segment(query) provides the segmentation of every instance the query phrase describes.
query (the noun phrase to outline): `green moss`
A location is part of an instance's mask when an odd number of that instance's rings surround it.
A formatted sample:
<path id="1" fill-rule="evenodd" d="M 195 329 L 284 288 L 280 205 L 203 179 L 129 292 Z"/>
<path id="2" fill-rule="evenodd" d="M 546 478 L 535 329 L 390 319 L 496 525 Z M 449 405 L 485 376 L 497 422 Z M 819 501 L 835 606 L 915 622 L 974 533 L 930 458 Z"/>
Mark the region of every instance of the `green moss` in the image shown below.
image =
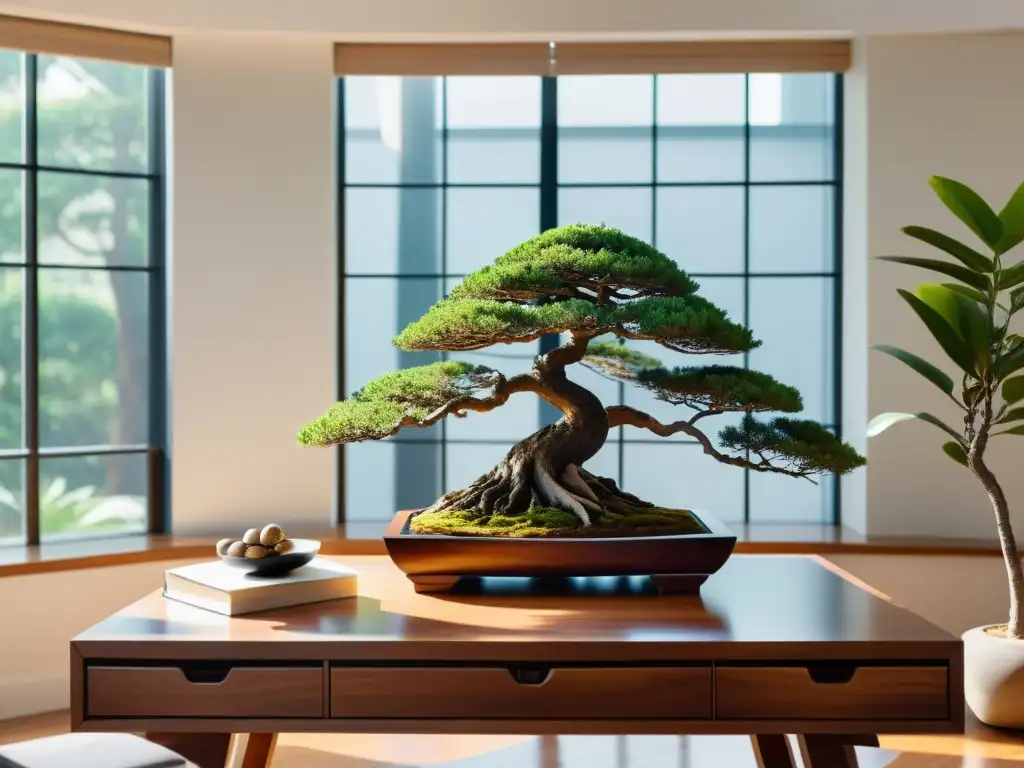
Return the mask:
<path id="1" fill-rule="evenodd" d="M 803 472 L 844 474 L 864 465 L 866 461 L 853 447 L 837 438 L 833 433 L 814 421 L 779 417 L 767 422 L 760 421 L 747 414 L 739 426 L 729 426 L 722 429 L 719 435 L 720 442 L 727 448 L 739 451 L 749 451 L 767 458 L 776 466 L 784 466 L 788 462 L 790 469 Z"/>
<path id="2" fill-rule="evenodd" d="M 598 306 L 585 300 L 576 299 L 534 306 L 483 299 L 446 299 L 433 306 L 425 316 L 408 326 L 393 342 L 403 350 L 461 350 L 476 349 L 499 343 L 527 341 L 543 335 L 575 330 L 622 335 L 637 339 L 652 340 L 679 351 L 745 351 L 759 346 L 748 329 L 729 320 L 725 312 L 700 296 L 654 297 L 612 306 Z"/>
<path id="3" fill-rule="evenodd" d="M 589 526 L 584 526 L 574 514 L 556 508 L 534 506 L 521 516 L 485 516 L 476 510 L 431 512 L 415 516 L 410 523 L 410 528 L 417 533 L 424 534 L 521 538 L 538 537 L 609 537 L 645 535 L 674 535 L 702 533 L 708 530 L 693 513 L 687 510 L 637 507 L 629 513 L 604 512 Z"/>
<path id="4" fill-rule="evenodd" d="M 768 374 L 737 367 L 713 365 L 670 369 L 660 368 L 640 370 L 636 374 L 636 381 L 642 386 L 656 393 L 660 399 L 675 403 L 685 403 L 702 406 L 714 406 L 727 409 L 751 408 L 787 412 L 797 412 L 803 409 L 802 399 L 797 389 L 779 382 Z"/>
<path id="5" fill-rule="evenodd" d="M 349 398 L 334 405 L 324 414 L 301 430 L 297 438 L 300 444 L 310 446 L 323 446 L 386 437 L 404 417 L 420 420 L 453 399 L 492 387 L 499 375 L 491 369 L 458 361 L 445 361 L 389 373 L 370 382 Z"/>
<path id="6" fill-rule="evenodd" d="M 517 246 L 487 266 L 468 276 L 451 294 L 457 298 L 508 299 L 522 300 L 561 291 L 572 285 L 602 285 L 610 287 L 643 289 L 663 295 L 682 296 L 694 293 L 698 287 L 671 259 L 647 243 L 611 227 L 582 224 L 573 224 L 549 230 Z"/>

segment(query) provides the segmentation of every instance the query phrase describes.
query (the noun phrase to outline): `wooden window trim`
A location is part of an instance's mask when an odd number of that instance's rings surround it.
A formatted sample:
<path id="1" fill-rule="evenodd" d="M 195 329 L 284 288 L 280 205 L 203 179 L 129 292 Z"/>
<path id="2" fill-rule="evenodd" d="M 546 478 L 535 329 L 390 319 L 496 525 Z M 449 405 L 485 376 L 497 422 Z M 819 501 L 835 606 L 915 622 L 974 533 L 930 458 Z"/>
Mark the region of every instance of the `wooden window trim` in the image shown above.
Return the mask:
<path id="1" fill-rule="evenodd" d="M 172 63 L 172 41 L 169 37 L 73 24 L 0 15 L 0 47 L 32 53 L 99 59 L 160 68 L 170 67 Z"/>
<path id="2" fill-rule="evenodd" d="M 554 75 L 594 74 L 752 73 L 825 72 L 843 72 L 850 68 L 851 46 L 849 40 L 750 40 L 746 41 L 697 41 L 662 43 L 567 43 L 557 45 Z"/>
<path id="3" fill-rule="evenodd" d="M 335 75 L 426 76 L 459 75 L 543 75 L 800 72 L 844 72 L 851 65 L 851 44 L 849 40 L 734 40 L 633 43 L 556 43 L 552 49 L 547 43 L 498 44 L 397 44 L 385 43 L 335 44 Z"/>
<path id="4" fill-rule="evenodd" d="M 336 75 L 419 76 L 464 75 L 550 75 L 549 46 L 545 43 L 501 44 L 390 44 L 386 43 L 350 44 L 335 44 L 334 59 Z"/>

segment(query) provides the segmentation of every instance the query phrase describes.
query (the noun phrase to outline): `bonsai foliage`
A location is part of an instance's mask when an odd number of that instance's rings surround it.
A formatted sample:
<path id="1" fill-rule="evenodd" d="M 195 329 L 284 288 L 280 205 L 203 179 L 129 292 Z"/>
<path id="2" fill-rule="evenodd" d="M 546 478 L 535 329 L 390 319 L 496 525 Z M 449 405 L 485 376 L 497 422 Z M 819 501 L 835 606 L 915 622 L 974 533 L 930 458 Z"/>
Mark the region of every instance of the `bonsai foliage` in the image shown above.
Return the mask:
<path id="1" fill-rule="evenodd" d="M 1005 494 L 985 461 L 990 438 L 1024 434 L 1024 408 L 1016 405 L 1024 399 L 1024 337 L 1009 330 L 1013 316 L 1024 307 L 1024 260 L 1009 264 L 1008 252 L 1024 240 L 1024 185 L 1020 186 L 998 214 L 975 192 L 960 182 L 935 176 L 929 181 L 938 198 L 982 241 L 984 253 L 945 234 L 920 226 L 904 227 L 903 233 L 940 251 L 956 260 L 893 256 L 879 258 L 936 272 L 956 282 L 919 285 L 914 293 L 900 289 L 899 294 L 924 323 L 947 357 L 945 368 L 954 370 L 954 375 L 915 354 L 883 344 L 874 348 L 903 362 L 943 392 L 959 411 L 960 421 L 955 427 L 927 412 L 878 414 L 868 426 L 869 437 L 879 434 L 894 424 L 914 419 L 926 422 L 945 432 L 942 452 L 977 476 L 992 504 L 1010 585 L 1009 637 L 1023 638 L 1024 579 Z"/>
<path id="2" fill-rule="evenodd" d="M 752 414 L 767 411 L 795 413 L 803 408 L 799 392 L 768 375 L 732 366 L 668 367 L 624 344 L 626 340 L 652 341 L 672 351 L 694 354 L 729 354 L 748 351 L 760 345 L 748 329 L 731 321 L 725 312 L 697 294 L 698 286 L 672 260 L 646 243 L 609 227 L 577 224 L 550 230 L 520 245 L 469 276 L 444 299 L 400 333 L 393 343 L 403 350 L 463 351 L 534 340 L 553 333 L 568 337 L 562 346 L 536 358 L 531 372 L 509 378 L 492 369 L 450 360 L 382 375 L 300 431 L 300 444 L 322 446 L 385 438 L 407 427 L 428 427 L 448 416 L 459 418 L 500 407 L 514 394 L 530 391 L 562 411 L 563 418 L 516 443 L 500 463 L 467 488 L 448 493 L 411 521 L 417 532 L 518 536 L 703 530 L 702 524 L 686 511 L 659 508 L 618 488 L 614 481 L 591 474 L 583 466 L 602 448 L 612 428 L 630 425 L 666 437 L 680 432 L 699 442 L 705 453 L 721 462 L 758 471 L 808 478 L 819 473 L 846 473 L 865 462 L 854 450 L 816 422 L 785 417 L 762 421 Z M 651 391 L 660 400 L 689 409 L 680 420 L 666 424 L 630 406 L 608 406 L 567 376 L 566 367 L 578 363 L 611 378 Z M 723 429 L 717 446 L 703 429 L 703 419 L 732 411 L 746 414 L 740 425 Z"/>

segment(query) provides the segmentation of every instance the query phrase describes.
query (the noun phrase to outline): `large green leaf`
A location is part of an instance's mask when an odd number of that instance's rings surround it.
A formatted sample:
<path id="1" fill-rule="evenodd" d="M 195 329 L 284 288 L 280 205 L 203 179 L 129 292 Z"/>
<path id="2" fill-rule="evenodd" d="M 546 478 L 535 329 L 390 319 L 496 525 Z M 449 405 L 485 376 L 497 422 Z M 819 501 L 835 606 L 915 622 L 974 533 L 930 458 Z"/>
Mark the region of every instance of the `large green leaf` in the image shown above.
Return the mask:
<path id="1" fill-rule="evenodd" d="M 919 267 L 942 273 L 981 290 L 988 290 L 990 286 L 989 278 L 985 275 L 971 270 L 959 265 L 933 259 L 897 256 L 879 256 L 879 260 Z"/>
<path id="2" fill-rule="evenodd" d="M 1011 435 L 1024 435 L 1024 423 L 1013 427 L 1009 429 L 998 432 L 993 433 L 993 436 L 1004 435 L 1010 434 Z"/>
<path id="3" fill-rule="evenodd" d="M 998 419 L 997 423 L 1001 424 L 1013 421 L 1018 421 L 1024 418 L 1024 407 L 1017 407 L 1011 409 Z"/>
<path id="4" fill-rule="evenodd" d="M 1003 225 L 998 216 L 980 196 L 965 184 L 945 177 L 933 176 L 929 182 L 936 194 L 949 210 L 963 222 L 991 248 L 995 248 L 1001 239 L 1003 232 Z"/>
<path id="5" fill-rule="evenodd" d="M 1014 265 L 996 273 L 996 285 L 999 290 L 1003 290 L 1015 286 L 1024 281 L 1024 260 Z"/>
<path id="6" fill-rule="evenodd" d="M 992 368 L 992 374 L 996 380 L 1000 380 L 1010 375 L 1024 366 L 1024 344 L 1017 344 L 1011 351 L 999 357 L 995 362 Z"/>
<path id="7" fill-rule="evenodd" d="M 912 413 L 894 412 L 887 412 L 878 415 L 871 419 L 867 427 L 867 438 L 875 437 L 894 425 L 905 421 L 917 419 L 931 424 L 941 429 L 955 439 L 958 443 L 963 444 L 964 440 L 961 435 L 932 414 L 925 412 Z"/>
<path id="8" fill-rule="evenodd" d="M 949 358 L 968 374 L 975 375 L 975 366 L 973 356 L 958 332 L 951 327 L 941 315 L 910 292 L 903 289 L 897 289 L 898 293 L 910 306 L 922 320 Z"/>
<path id="9" fill-rule="evenodd" d="M 1024 184 L 1021 184 L 1014 192 L 999 214 L 999 218 L 1003 226 L 1003 234 L 994 249 L 999 254 L 1005 253 L 1024 240 Z"/>
<path id="10" fill-rule="evenodd" d="M 958 283 L 941 283 L 942 286 L 952 291 L 959 293 L 964 296 L 983 305 L 987 306 L 988 298 L 978 290 Z"/>
<path id="11" fill-rule="evenodd" d="M 1011 314 L 1015 313 L 1024 307 L 1024 287 L 1015 289 L 1011 293 L 1011 305 L 1009 310 Z"/>
<path id="12" fill-rule="evenodd" d="M 995 268 L 993 260 L 953 238 L 929 228 L 917 226 L 908 226 L 901 229 L 905 234 L 942 250 L 956 258 L 969 268 L 977 272 L 991 273 Z"/>
<path id="13" fill-rule="evenodd" d="M 915 295 L 942 315 L 958 331 L 974 357 L 975 365 L 979 373 L 983 372 L 988 368 L 989 362 L 991 338 L 995 334 L 987 309 L 976 301 L 950 289 L 942 285 L 923 284 L 917 287 Z"/>
<path id="14" fill-rule="evenodd" d="M 966 467 L 968 463 L 967 455 L 964 448 L 960 443 L 952 441 L 947 441 L 941 446 L 944 453 L 955 461 Z"/>
<path id="15" fill-rule="evenodd" d="M 932 364 L 914 354 L 893 346 L 885 345 L 873 345 L 874 349 L 889 355 L 901 361 L 919 373 L 948 394 L 952 395 L 954 388 L 954 383 L 951 377 Z"/>
<path id="16" fill-rule="evenodd" d="M 1002 386 L 1002 396 L 1007 403 L 1014 403 L 1024 399 L 1024 376 L 1016 376 L 1005 380 Z"/>

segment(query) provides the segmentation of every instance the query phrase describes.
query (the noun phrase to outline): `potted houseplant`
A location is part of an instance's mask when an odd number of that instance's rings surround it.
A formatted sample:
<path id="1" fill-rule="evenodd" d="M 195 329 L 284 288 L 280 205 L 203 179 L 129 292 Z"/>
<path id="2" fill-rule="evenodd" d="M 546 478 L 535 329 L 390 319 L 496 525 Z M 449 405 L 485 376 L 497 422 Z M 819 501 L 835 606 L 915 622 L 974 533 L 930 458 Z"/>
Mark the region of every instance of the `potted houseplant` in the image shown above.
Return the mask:
<path id="1" fill-rule="evenodd" d="M 879 258 L 936 272 L 955 282 L 920 285 L 914 293 L 900 289 L 899 294 L 925 324 L 956 370 L 955 379 L 942 369 L 908 351 L 889 346 L 875 347 L 881 352 L 892 355 L 942 390 L 959 410 L 958 421 L 950 423 L 928 413 L 882 413 L 869 423 L 868 436 L 875 436 L 894 424 L 913 419 L 927 422 L 946 433 L 942 452 L 976 476 L 991 503 L 1010 588 L 1009 614 L 1007 623 L 973 629 L 964 634 L 966 702 L 981 721 L 997 726 L 1024 727 L 1024 579 L 1004 491 L 986 462 L 994 439 L 1024 433 L 1024 373 L 1024 337 L 1010 330 L 1011 319 L 1024 305 L 1024 261 L 1013 262 L 1007 254 L 1024 239 L 1024 184 L 1018 189 L 998 214 L 974 191 L 962 183 L 940 176 L 929 181 L 938 198 L 983 242 L 983 252 L 939 232 L 920 226 L 905 227 L 902 232 L 953 257 L 956 261 L 886 255 Z"/>
<path id="2" fill-rule="evenodd" d="M 666 437 L 680 432 L 701 444 L 704 453 L 729 465 L 808 479 L 819 473 L 844 473 L 864 463 L 854 449 L 816 422 L 785 416 L 762 422 L 752 415 L 761 411 L 800 412 L 800 392 L 765 374 L 732 366 L 670 368 L 625 343 L 627 339 L 652 341 L 672 351 L 694 354 L 733 354 L 759 347 L 751 332 L 697 293 L 698 287 L 677 264 L 649 244 L 609 227 L 578 224 L 550 230 L 525 242 L 469 276 L 393 341 L 400 349 L 456 352 L 536 340 L 544 335 L 562 335 L 564 344 L 536 358 L 531 372 L 507 378 L 499 371 L 451 359 L 384 375 L 372 381 L 301 430 L 297 439 L 302 445 L 323 446 L 389 437 L 408 427 L 428 427 L 449 416 L 460 417 L 501 407 L 513 394 L 530 393 L 554 405 L 564 416 L 514 445 L 502 461 L 467 488 L 447 493 L 426 509 L 400 518 L 386 539 L 391 555 L 421 589 L 446 589 L 459 575 L 660 575 L 705 578 L 730 555 L 735 537 L 709 514 L 657 506 L 618 488 L 614 481 L 591 474 L 583 465 L 603 447 L 610 430 L 627 424 Z M 568 377 L 565 369 L 578 363 L 611 378 L 650 390 L 661 400 L 690 409 L 680 420 L 668 424 L 627 405 L 605 406 L 594 394 Z M 742 422 L 722 428 L 717 444 L 705 429 L 714 416 L 732 412 L 744 413 Z M 692 587 L 696 581 L 684 578 L 674 586 Z M 638 539 L 658 543 L 637 548 Z"/>

